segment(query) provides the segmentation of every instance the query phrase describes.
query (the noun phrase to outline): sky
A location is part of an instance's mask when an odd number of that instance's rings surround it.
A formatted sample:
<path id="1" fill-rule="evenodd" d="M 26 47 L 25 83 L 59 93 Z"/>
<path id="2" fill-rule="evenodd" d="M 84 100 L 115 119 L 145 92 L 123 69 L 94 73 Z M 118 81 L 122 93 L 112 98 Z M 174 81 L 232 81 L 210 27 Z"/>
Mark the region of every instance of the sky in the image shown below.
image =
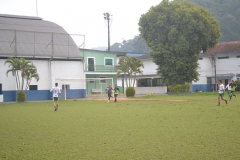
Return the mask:
<path id="1" fill-rule="evenodd" d="M 0 14 L 22 15 L 25 16 L 37 16 L 43 18 L 43 20 L 50 21 L 57 24 L 61 26 L 70 34 L 78 34 L 78 36 L 74 36 L 76 40 L 77 45 L 79 46 L 84 43 L 84 37 L 85 39 L 85 48 L 89 49 L 103 46 L 108 47 L 108 31 L 107 22 L 104 21 L 104 17 L 103 13 L 107 12 L 111 15 L 110 38 L 110 45 L 111 45 L 117 42 L 121 43 L 125 38 L 125 40 L 132 39 L 139 34 L 138 25 L 139 19 L 141 15 L 146 13 L 151 7 L 159 4 L 162 0 L 93 0 L 0 0 Z"/>

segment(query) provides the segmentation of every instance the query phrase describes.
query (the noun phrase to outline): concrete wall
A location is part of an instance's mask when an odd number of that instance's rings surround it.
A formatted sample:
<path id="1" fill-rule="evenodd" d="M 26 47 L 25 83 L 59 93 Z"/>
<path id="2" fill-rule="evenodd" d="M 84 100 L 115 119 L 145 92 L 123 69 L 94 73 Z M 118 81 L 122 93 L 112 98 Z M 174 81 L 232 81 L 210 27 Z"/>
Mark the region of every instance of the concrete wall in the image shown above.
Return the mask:
<path id="1" fill-rule="evenodd" d="M 166 94 L 167 92 L 167 86 L 161 86 L 159 87 L 135 87 L 136 94 L 138 95 L 150 93 L 155 94 Z"/>

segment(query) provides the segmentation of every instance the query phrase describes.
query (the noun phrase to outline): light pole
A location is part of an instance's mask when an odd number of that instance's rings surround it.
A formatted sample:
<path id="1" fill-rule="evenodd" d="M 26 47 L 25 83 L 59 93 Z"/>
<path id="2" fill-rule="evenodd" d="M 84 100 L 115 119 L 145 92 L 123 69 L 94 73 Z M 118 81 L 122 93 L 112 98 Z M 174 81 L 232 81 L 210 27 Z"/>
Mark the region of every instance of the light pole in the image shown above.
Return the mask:
<path id="1" fill-rule="evenodd" d="M 106 13 L 103 13 L 104 17 L 104 20 L 107 21 L 108 31 L 108 51 L 110 51 L 110 26 L 109 22 L 111 19 L 110 20 L 110 15 L 107 11 Z"/>

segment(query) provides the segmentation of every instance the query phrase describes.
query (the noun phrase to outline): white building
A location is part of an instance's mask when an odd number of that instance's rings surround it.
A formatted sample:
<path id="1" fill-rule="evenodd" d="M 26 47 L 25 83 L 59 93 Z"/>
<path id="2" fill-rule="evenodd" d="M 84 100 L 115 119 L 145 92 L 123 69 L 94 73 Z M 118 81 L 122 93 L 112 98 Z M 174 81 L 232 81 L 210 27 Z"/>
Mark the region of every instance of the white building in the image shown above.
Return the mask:
<path id="1" fill-rule="evenodd" d="M 215 91 L 217 87 L 217 81 L 222 80 L 223 84 L 227 84 L 231 80 L 240 80 L 240 41 L 234 41 L 232 42 L 225 42 L 216 44 L 216 46 L 209 50 L 205 53 L 200 53 L 198 62 L 199 66 L 198 71 L 200 75 L 199 77 L 199 81 L 195 82 L 192 82 L 191 91 L 201 90 L 205 92 L 207 91 L 211 91 L 211 87 L 213 86 Z M 156 70 L 158 66 L 153 62 L 151 57 L 148 54 L 138 57 L 143 61 L 144 67 L 142 70 L 144 75 L 137 75 L 136 83 L 135 87 L 154 87 L 165 86 L 160 76 L 156 74 L 157 70 Z M 122 78 L 118 76 L 118 85 L 121 86 Z M 134 56 L 132 53 L 130 56 Z"/>
<path id="2" fill-rule="evenodd" d="M 85 87 L 82 83 L 74 81 L 69 81 L 67 82 L 59 79 L 83 79 L 84 75 L 82 59 L 82 56 L 77 46 L 69 34 L 60 26 L 52 22 L 46 21 L 38 17 L 33 17 L 9 15 L 0 14 L 0 91 L 1 98 L 3 102 L 16 101 L 16 94 L 17 96 L 15 77 L 14 78 L 10 72 L 7 77 L 5 72 L 9 69 L 7 64 L 3 65 L 7 58 L 12 57 L 24 58 L 31 61 L 36 66 L 40 79 L 37 83 L 34 78 L 30 85 L 30 89 L 26 91 L 27 101 L 32 100 L 49 100 L 53 97 L 49 91 L 54 84 L 58 82 L 61 89 L 67 88 L 66 92 L 67 98 L 82 98 L 86 97 L 86 92 Z M 65 94 L 61 94 L 63 99 Z M 68 87 L 63 87 L 64 85 Z"/>
<path id="3" fill-rule="evenodd" d="M 198 71 L 200 75 L 199 77 L 199 81 L 197 82 L 193 82 L 192 85 L 192 91 L 195 91 L 196 89 L 204 91 L 211 91 L 211 86 L 214 86 L 214 90 L 216 90 L 218 80 L 222 80 L 223 84 L 227 85 L 230 80 L 239 80 L 240 78 L 240 41 L 233 41 L 231 42 L 224 42 L 216 44 L 216 46 L 211 49 L 210 49 L 205 53 L 199 55 L 199 67 Z"/>

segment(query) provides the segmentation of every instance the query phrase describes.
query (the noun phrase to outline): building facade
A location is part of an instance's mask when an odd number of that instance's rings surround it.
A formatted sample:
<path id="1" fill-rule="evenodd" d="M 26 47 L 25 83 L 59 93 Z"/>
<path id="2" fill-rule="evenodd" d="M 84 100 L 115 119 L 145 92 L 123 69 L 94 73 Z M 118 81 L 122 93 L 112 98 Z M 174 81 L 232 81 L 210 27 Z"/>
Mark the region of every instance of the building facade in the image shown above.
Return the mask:
<path id="1" fill-rule="evenodd" d="M 204 53 L 199 54 L 199 62 L 198 60 L 199 66 L 198 71 L 200 75 L 199 80 L 198 82 L 192 82 L 192 91 L 198 90 L 207 91 L 211 91 L 212 86 L 216 91 L 217 89 L 217 84 L 220 79 L 222 81 L 224 85 L 227 85 L 230 80 L 239 80 L 240 78 L 240 41 L 233 41 L 231 42 L 224 42 L 216 44 L 216 46 Z"/>
<path id="2" fill-rule="evenodd" d="M 85 76 L 86 82 L 85 80 L 86 88 L 86 94 L 106 93 L 106 88 L 107 88 L 109 84 L 113 87 L 117 84 L 117 71 L 116 67 L 117 63 L 117 57 L 120 56 L 124 56 L 124 53 L 112 52 L 94 50 L 86 49 L 82 49 L 80 50 L 83 55 L 84 59 L 84 70 Z"/>
<path id="3" fill-rule="evenodd" d="M 4 64 L 8 57 L 24 58 L 31 61 L 36 66 L 40 79 L 37 83 L 34 78 L 30 84 L 30 88 L 26 92 L 26 101 L 37 100 L 49 100 L 53 97 L 49 90 L 52 88 L 57 81 L 61 89 L 65 88 L 64 93 L 61 98 L 66 98 L 63 96 L 68 96 L 67 98 L 82 98 L 86 97 L 86 89 L 82 84 L 69 81 L 67 82 L 62 79 L 79 79 L 84 78 L 82 56 L 77 46 L 69 34 L 60 26 L 54 23 L 42 19 L 38 17 L 33 17 L 10 15 L 6 15 L 0 14 L 0 75 L 0 92 L 3 102 L 7 102 L 16 101 L 17 97 L 17 90 L 15 77 L 10 73 L 6 76 L 6 72 L 9 68 L 8 64 Z M 69 85 L 66 91 L 65 85 Z"/>
<path id="4" fill-rule="evenodd" d="M 217 90 L 217 84 L 219 80 L 222 80 L 223 84 L 227 85 L 230 80 L 240 80 L 240 41 L 234 41 L 232 42 L 224 42 L 216 44 L 216 46 L 204 53 L 199 53 L 199 57 L 198 62 L 199 66 L 197 70 L 199 73 L 199 81 L 191 83 L 191 91 L 194 92 L 197 90 L 202 90 L 200 91 L 207 92 L 212 91 L 213 86 L 213 90 Z M 158 66 L 153 62 L 151 57 L 147 54 L 139 56 L 133 53 L 128 56 L 135 56 L 142 60 L 144 66 L 141 70 L 143 71 L 143 75 L 137 75 L 135 87 L 151 87 L 166 86 L 161 77 L 157 74 L 157 70 L 156 70 Z M 120 85 L 122 80 L 122 76 L 118 76 L 118 84 Z"/>

